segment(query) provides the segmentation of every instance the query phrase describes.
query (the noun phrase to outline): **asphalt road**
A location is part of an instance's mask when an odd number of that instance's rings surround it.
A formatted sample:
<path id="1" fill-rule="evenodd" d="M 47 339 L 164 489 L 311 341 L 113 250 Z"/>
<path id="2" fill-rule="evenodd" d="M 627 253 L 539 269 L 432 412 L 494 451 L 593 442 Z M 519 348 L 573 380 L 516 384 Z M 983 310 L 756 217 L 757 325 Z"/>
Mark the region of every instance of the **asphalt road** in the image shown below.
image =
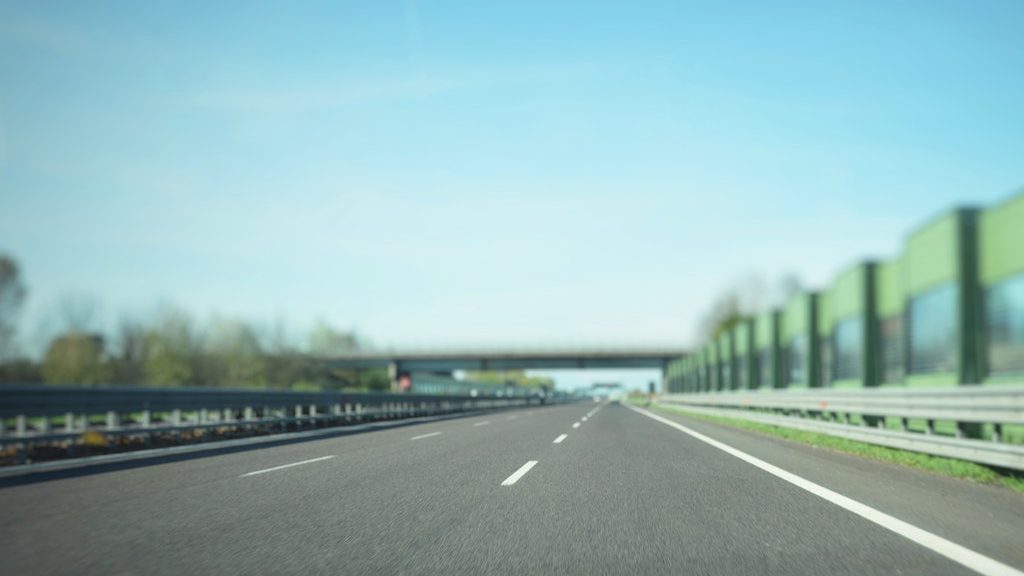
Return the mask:
<path id="1" fill-rule="evenodd" d="M 0 484 L 0 572 L 7 574 L 782 574 L 973 574 L 978 570 L 1024 569 L 1024 497 L 1004 489 L 958 481 L 675 416 L 662 416 L 748 455 L 747 461 L 663 422 L 621 405 L 589 403 L 495 413 L 225 454 L 196 455 L 184 460 L 88 474 L 79 472 Z M 862 506 L 939 539 L 910 538 L 809 491 L 785 474 L 857 501 Z M 786 473 L 774 475 L 750 461 L 764 461 Z M 966 549 L 967 565 L 949 558 Z"/>

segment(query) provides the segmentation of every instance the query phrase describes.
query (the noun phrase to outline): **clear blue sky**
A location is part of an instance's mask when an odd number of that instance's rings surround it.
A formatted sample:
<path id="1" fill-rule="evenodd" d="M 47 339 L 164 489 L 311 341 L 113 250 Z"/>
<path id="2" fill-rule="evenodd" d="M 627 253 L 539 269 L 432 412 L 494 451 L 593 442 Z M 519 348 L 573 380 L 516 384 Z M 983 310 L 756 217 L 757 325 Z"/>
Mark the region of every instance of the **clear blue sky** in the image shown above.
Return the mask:
<path id="1" fill-rule="evenodd" d="M 317 318 L 364 332 L 379 344 L 693 343 L 697 320 L 722 288 L 753 272 L 772 278 L 791 271 L 815 286 L 860 257 L 895 253 L 906 230 L 955 203 L 988 203 L 1024 185 L 1024 1 L 634 2 L 12 2 L 0 0 L 0 248 L 21 260 L 31 296 L 21 322 L 26 348 L 45 336 L 59 301 L 69 295 L 90 295 L 100 303 L 101 322 L 148 314 L 165 302 L 197 314 L 245 317 L 261 323 L 285 317 L 298 333 Z"/>

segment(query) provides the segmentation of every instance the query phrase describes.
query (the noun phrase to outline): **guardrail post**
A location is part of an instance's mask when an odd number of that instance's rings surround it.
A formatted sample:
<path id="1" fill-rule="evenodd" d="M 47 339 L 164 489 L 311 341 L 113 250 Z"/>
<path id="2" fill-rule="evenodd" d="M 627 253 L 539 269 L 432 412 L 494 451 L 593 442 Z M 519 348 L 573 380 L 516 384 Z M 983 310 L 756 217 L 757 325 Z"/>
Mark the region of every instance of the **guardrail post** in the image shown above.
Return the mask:
<path id="1" fill-rule="evenodd" d="M 152 420 L 152 416 L 151 411 L 147 409 L 141 412 L 139 421 L 140 427 L 147 430 L 151 428 Z M 145 446 L 148 448 L 152 446 L 152 433 L 147 431 L 147 432 L 143 437 Z"/>
<path id="2" fill-rule="evenodd" d="M 899 421 L 900 430 L 904 432 L 906 432 L 908 427 L 908 419 L 906 418 L 900 418 Z"/>
<path id="3" fill-rule="evenodd" d="M 992 441 L 998 443 L 1002 441 L 1003 431 L 1002 424 L 996 422 L 993 426 L 992 437 Z"/>
<path id="4" fill-rule="evenodd" d="M 75 428 L 75 415 L 71 412 L 66 412 L 64 419 L 64 428 L 66 432 L 73 432 Z"/>
<path id="5" fill-rule="evenodd" d="M 40 433 L 47 434 L 51 431 L 51 424 L 49 416 L 45 416 L 41 418 L 40 423 L 38 429 Z"/>
<path id="6" fill-rule="evenodd" d="M 25 436 L 27 432 L 27 417 L 24 415 L 17 415 L 15 421 L 15 434 L 18 436 Z"/>
<path id="7" fill-rule="evenodd" d="M 197 424 L 202 426 L 200 434 L 203 442 L 207 441 L 209 436 L 209 427 L 205 426 L 210 420 L 210 415 L 209 410 L 205 408 L 201 408 L 197 414 Z"/>
<path id="8" fill-rule="evenodd" d="M 316 404 L 309 404 L 309 415 L 311 419 L 311 422 L 314 427 L 318 424 L 318 418 L 317 420 L 318 412 Z"/>
<path id="9" fill-rule="evenodd" d="M 934 430 L 935 420 L 928 419 L 925 423 L 925 434 L 929 435 L 934 434 Z"/>

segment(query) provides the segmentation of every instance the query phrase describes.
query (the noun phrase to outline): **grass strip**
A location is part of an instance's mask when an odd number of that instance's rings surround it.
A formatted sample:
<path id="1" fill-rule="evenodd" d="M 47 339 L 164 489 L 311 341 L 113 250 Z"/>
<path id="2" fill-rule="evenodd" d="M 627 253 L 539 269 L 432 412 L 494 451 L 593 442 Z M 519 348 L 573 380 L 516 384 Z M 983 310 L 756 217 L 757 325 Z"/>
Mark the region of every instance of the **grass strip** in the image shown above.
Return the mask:
<path id="1" fill-rule="evenodd" d="M 741 419 L 694 413 L 678 407 L 655 403 L 654 408 L 663 412 L 675 413 L 710 422 L 757 432 L 805 444 L 914 468 L 946 476 L 987 484 L 999 485 L 1024 494 L 1024 475 L 995 469 L 977 463 L 886 447 L 823 434 Z M 644 402 L 635 402 L 641 406 Z"/>

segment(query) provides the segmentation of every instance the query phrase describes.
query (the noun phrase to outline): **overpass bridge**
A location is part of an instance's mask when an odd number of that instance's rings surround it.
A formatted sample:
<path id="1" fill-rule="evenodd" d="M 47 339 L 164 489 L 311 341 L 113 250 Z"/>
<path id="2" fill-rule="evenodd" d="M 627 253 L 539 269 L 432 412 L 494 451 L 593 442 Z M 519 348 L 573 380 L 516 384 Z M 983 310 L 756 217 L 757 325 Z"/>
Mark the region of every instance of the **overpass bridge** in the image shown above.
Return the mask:
<path id="1" fill-rule="evenodd" d="M 514 350 L 502 349 L 446 349 L 403 351 L 399 350 L 377 351 L 362 351 L 321 359 L 325 366 L 331 369 L 358 369 L 388 367 L 393 374 L 418 372 L 449 373 L 456 370 L 488 371 L 494 370 L 549 369 L 621 369 L 638 368 L 656 369 L 664 371 L 668 363 L 685 355 L 687 351 L 680 347 L 645 347 L 623 348 L 529 349 Z"/>

